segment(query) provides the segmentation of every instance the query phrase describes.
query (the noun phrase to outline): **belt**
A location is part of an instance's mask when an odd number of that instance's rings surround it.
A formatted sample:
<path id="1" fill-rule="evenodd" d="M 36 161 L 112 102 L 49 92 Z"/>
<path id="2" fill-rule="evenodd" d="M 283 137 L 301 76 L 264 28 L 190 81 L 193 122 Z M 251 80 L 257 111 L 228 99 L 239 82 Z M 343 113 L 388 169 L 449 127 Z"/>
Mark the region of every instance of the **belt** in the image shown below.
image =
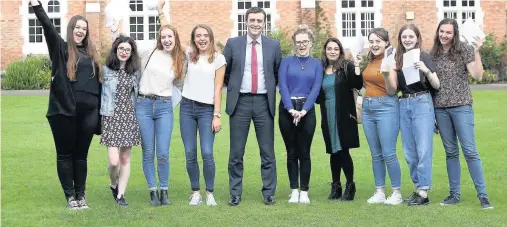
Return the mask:
<path id="1" fill-rule="evenodd" d="M 249 93 L 240 93 L 240 96 L 264 96 L 268 94 L 262 93 L 255 93 L 257 94 Z"/>
<path id="2" fill-rule="evenodd" d="M 199 105 L 206 106 L 214 107 L 214 104 L 212 104 L 204 103 L 189 99 L 185 97 L 182 97 L 182 101 L 189 102 Z"/>
<path id="3" fill-rule="evenodd" d="M 427 91 L 420 91 L 422 92 L 418 92 L 409 94 L 404 93 L 400 98 L 412 98 L 423 95 L 430 93 Z"/>
<path id="4" fill-rule="evenodd" d="M 151 95 L 144 95 L 140 94 L 139 93 L 138 98 L 143 98 L 155 100 L 164 100 L 172 98 L 169 96 L 165 96 Z"/>

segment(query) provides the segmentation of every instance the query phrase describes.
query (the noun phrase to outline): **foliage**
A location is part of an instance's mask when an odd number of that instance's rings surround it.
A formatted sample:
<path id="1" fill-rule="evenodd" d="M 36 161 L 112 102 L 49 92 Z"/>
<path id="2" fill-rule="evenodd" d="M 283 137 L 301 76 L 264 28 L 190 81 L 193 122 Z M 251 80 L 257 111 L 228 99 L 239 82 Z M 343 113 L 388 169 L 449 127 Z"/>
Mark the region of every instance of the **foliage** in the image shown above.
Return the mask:
<path id="1" fill-rule="evenodd" d="M 483 65 L 485 70 L 489 70 L 496 69 L 500 66 L 502 58 L 507 52 L 507 40 L 504 40 L 499 46 L 496 40 L 496 37 L 492 34 L 488 34 L 486 37 L 482 47 L 481 46 L 480 52 Z"/>
<path id="2" fill-rule="evenodd" d="M 468 79 L 469 84 L 488 84 L 496 82 L 498 79 L 496 74 L 490 71 L 486 70 L 487 71 L 484 71 L 482 80 L 481 81 L 477 81 L 472 78 L 471 74 L 469 74 Z"/>
<path id="3" fill-rule="evenodd" d="M 507 65 L 506 59 L 507 57 L 507 40 L 505 40 L 499 45 L 494 35 L 490 33 L 486 37 L 482 47 L 481 46 L 480 52 L 484 70 L 498 72 L 498 79 L 501 80 L 507 79 L 507 75 L 502 75 L 506 72 L 501 72 L 502 64 L 506 65 Z M 502 59 L 504 62 L 502 63 Z"/>
<path id="4" fill-rule="evenodd" d="M 5 75 L 2 81 L 2 88 L 8 90 L 27 90 L 48 89 L 50 84 L 51 72 L 50 65 L 51 65 L 49 57 L 33 56 L 27 56 L 25 59 L 13 61 L 7 67 Z"/>

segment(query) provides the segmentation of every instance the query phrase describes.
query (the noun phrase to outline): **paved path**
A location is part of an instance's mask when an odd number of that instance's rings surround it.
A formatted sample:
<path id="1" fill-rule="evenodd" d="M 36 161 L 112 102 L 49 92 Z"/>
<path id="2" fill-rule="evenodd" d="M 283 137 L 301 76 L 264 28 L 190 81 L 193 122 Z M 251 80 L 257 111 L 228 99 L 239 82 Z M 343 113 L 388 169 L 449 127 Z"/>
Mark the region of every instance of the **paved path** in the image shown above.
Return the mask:
<path id="1" fill-rule="evenodd" d="M 1 92 L 1 96 L 47 96 L 49 92 L 48 90 L 2 90 Z M 472 90 L 507 90 L 507 84 L 483 84 L 481 85 L 471 85 Z M 225 92 L 225 87 L 224 90 Z"/>

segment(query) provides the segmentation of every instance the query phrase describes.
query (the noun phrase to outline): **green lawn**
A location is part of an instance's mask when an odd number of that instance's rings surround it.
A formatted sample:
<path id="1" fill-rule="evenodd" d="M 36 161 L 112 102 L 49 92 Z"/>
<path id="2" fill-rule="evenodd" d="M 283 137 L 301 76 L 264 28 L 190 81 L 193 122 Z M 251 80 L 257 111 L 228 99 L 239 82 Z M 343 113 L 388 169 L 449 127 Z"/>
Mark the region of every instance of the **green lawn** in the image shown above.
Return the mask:
<path id="1" fill-rule="evenodd" d="M 311 205 L 295 205 L 287 203 L 289 192 L 284 146 L 277 127 L 275 131 L 278 172 L 277 204 L 273 206 L 265 206 L 261 197 L 260 160 L 256 140 L 252 132 L 248 141 L 245 163 L 243 202 L 239 207 L 229 207 L 227 163 L 229 148 L 228 121 L 226 116 L 223 120 L 224 130 L 216 137 L 215 152 L 217 170 L 215 195 L 218 203 L 218 207 L 192 207 L 188 205 L 190 188 L 185 166 L 184 150 L 180 136 L 178 120 L 176 115 L 170 154 L 171 158 L 170 195 L 173 205 L 164 207 L 151 207 L 148 203 L 148 192 L 141 165 L 141 151 L 139 147 L 134 148 L 132 163 L 132 172 L 127 191 L 128 209 L 119 208 L 112 199 L 108 185 L 109 181 L 106 169 L 107 161 L 106 149 L 100 144 L 98 136 L 94 139 L 89 156 L 89 171 L 87 187 L 87 197 L 90 207 L 88 211 L 68 211 L 56 173 L 55 154 L 51 132 L 45 117 L 47 106 L 47 97 L 26 97 L 2 96 L 2 197 L 2 226 L 209 226 L 428 226 L 507 226 L 507 170 L 506 166 L 507 128 L 507 91 L 478 91 L 473 93 L 478 148 L 483 162 L 490 199 L 494 206 L 495 210 L 481 210 L 463 158 L 462 163 L 462 202 L 459 206 L 443 207 L 438 204 L 448 193 L 444 151 L 439 136 L 434 136 L 433 189 L 430 193 L 431 204 L 423 207 L 368 205 L 366 201 L 374 190 L 374 186 L 369 149 L 360 126 L 361 148 L 352 151 L 354 161 L 357 190 L 356 200 L 352 202 L 328 201 L 330 174 L 328 156 L 325 152 L 320 126 L 316 131 L 312 153 L 312 175 L 310 187 Z M 402 169 L 402 191 L 405 198 L 413 188 L 403 156 L 399 139 L 398 153 Z"/>

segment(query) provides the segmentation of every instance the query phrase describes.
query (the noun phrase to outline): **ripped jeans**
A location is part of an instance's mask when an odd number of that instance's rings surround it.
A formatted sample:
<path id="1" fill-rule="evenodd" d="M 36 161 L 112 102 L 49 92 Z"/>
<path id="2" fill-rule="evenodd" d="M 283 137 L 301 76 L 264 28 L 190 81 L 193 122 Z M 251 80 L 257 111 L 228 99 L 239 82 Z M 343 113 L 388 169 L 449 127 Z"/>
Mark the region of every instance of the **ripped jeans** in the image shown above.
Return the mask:
<path id="1" fill-rule="evenodd" d="M 173 109 L 171 101 L 171 97 L 149 97 L 139 96 L 135 104 L 136 112 L 136 117 L 139 123 L 142 143 L 143 160 L 142 162 L 143 170 L 148 186 L 150 190 L 155 190 L 157 189 L 154 158 L 156 153 L 158 168 L 158 175 L 161 190 L 168 190 L 170 162 L 169 157 L 169 148 L 171 140 L 171 136 L 173 127 Z"/>

